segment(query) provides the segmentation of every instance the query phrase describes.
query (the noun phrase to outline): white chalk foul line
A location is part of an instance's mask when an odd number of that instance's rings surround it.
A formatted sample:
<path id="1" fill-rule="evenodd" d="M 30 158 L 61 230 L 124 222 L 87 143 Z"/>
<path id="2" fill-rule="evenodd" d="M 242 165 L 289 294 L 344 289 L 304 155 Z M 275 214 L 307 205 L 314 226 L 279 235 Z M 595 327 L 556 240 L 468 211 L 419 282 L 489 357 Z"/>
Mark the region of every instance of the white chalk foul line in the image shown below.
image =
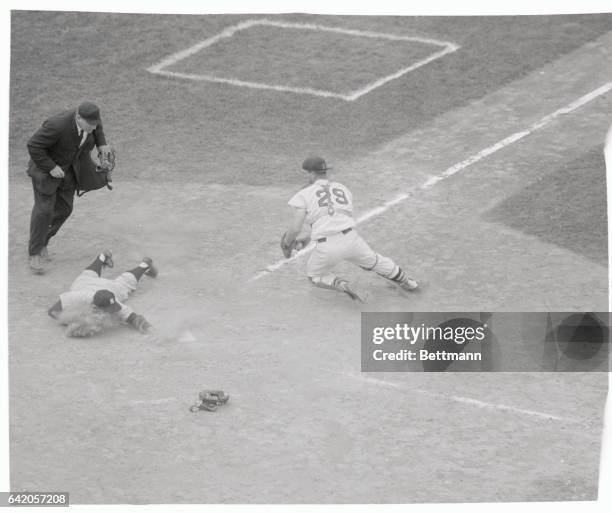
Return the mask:
<path id="1" fill-rule="evenodd" d="M 256 89 L 262 89 L 311 95 L 320 97 L 341 99 L 347 101 L 353 101 L 379 87 L 460 48 L 454 43 L 425 38 L 390 34 L 333 27 L 315 24 L 286 22 L 263 19 L 251 19 L 227 28 L 220 33 L 210 38 L 204 40 L 188 48 L 175 53 L 165 58 L 161 61 L 147 68 L 150 73 L 182 79 L 219 83 Z M 224 39 L 232 37 L 236 32 L 258 25 L 301 30 L 311 30 L 337 33 L 352 36 L 418 43 L 439 46 L 444 48 L 390 75 L 383 77 L 360 89 L 344 94 L 331 91 L 262 83 L 208 75 L 175 72 L 163 69 L 179 62 Z"/>
<path id="2" fill-rule="evenodd" d="M 165 398 L 145 400 L 134 400 L 130 401 L 131 406 L 132 405 L 154 405 L 163 404 L 171 402 L 175 402 L 177 399 L 174 397 L 169 397 Z"/>
<path id="3" fill-rule="evenodd" d="M 346 373 L 341 373 L 340 375 L 363 381 L 387 388 L 399 389 L 405 391 L 422 394 L 454 402 L 465 404 L 479 408 L 501 411 L 534 417 L 545 420 L 550 420 L 566 422 L 577 423 L 577 420 L 565 418 L 560 416 L 528 409 L 519 408 L 499 403 L 492 403 L 472 398 L 454 395 L 447 395 L 426 390 L 405 386 L 401 384 L 387 381 L 371 377 L 363 374 L 357 375 Z"/>
<path id="4" fill-rule="evenodd" d="M 561 115 L 570 113 L 606 93 L 612 89 L 612 82 L 608 82 L 565 106 L 545 116 L 526 129 L 515 133 L 482 150 L 447 169 L 438 175 L 431 177 L 422 184 L 413 188 L 407 192 L 401 193 L 386 202 L 382 205 L 368 211 L 357 219 L 355 223 L 359 224 L 382 214 L 394 206 L 402 202 L 417 192 L 429 189 L 440 182 L 510 145 L 545 127 Z M 287 264 L 309 252 L 315 247 L 311 244 L 288 259 L 282 259 L 268 266 L 254 275 L 249 281 L 257 280 L 277 270 Z"/>

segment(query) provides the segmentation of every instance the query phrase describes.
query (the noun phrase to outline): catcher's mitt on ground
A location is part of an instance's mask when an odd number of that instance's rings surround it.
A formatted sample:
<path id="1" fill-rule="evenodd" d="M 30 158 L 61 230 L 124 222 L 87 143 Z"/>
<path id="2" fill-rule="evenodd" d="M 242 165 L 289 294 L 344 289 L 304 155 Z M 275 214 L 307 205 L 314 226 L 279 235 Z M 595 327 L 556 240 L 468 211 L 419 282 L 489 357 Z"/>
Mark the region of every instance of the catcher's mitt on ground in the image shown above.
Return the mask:
<path id="1" fill-rule="evenodd" d="M 195 411 L 204 410 L 214 412 L 218 407 L 227 403 L 230 397 L 220 390 L 204 390 L 199 393 L 198 402 L 190 407 L 190 411 L 195 412 Z"/>

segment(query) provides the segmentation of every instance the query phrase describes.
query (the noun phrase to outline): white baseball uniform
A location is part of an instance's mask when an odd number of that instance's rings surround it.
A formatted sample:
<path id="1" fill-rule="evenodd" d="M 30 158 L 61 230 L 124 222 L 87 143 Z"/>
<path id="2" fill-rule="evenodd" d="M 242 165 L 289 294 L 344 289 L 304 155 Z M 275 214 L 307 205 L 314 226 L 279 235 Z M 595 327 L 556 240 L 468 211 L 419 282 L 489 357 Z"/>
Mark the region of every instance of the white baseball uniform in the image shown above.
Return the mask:
<path id="1" fill-rule="evenodd" d="M 117 313 L 124 322 L 134 310 L 122 303 L 127 300 L 128 296 L 137 288 L 137 278 L 130 272 L 125 272 L 113 280 L 100 277 L 94 270 L 86 269 L 81 272 L 71 285 L 70 290 L 59 295 L 61 304 L 64 311 L 92 304 L 95 293 L 100 290 L 110 290 L 115 296 L 117 303 L 122 307 Z"/>
<path id="2" fill-rule="evenodd" d="M 322 282 L 330 286 L 334 276 L 327 273 L 332 267 L 344 260 L 351 262 L 367 270 L 372 270 L 384 277 L 391 279 L 399 278 L 401 270 L 391 259 L 374 252 L 355 230 L 355 221 L 353 217 L 353 202 L 352 195 L 348 188 L 341 183 L 324 178 L 320 178 L 294 195 L 287 203 L 292 207 L 306 209 L 306 221 L 312 228 L 311 239 L 317 243 L 307 262 L 307 275 L 316 283 Z"/>

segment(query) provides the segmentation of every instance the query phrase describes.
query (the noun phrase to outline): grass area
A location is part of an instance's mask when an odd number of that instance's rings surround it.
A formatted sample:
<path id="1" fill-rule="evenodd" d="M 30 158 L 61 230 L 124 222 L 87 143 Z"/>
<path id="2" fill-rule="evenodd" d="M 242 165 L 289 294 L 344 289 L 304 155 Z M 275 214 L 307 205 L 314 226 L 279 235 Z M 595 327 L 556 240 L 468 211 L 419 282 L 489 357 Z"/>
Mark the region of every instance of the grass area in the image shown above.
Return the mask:
<path id="1" fill-rule="evenodd" d="M 168 68 L 172 71 L 196 74 L 203 74 L 268 84 L 312 88 L 341 93 L 347 93 L 406 67 L 440 50 L 440 46 L 411 41 L 395 41 L 307 29 L 283 28 L 263 25 L 253 27 L 237 32 L 231 37 L 223 40 Z"/>
<path id="2" fill-rule="evenodd" d="M 510 197 L 493 209 L 487 216 L 491 221 L 498 222 L 537 237 L 549 243 L 561 246 L 583 255 L 603 266 L 607 266 L 607 238 L 601 234 L 607 234 L 607 204 L 605 184 L 606 176 L 603 148 L 599 145 L 591 148 L 588 151 Z"/>
<path id="3" fill-rule="evenodd" d="M 305 154 L 322 153 L 332 162 L 360 157 L 385 142 L 418 127 L 447 110 L 460 107 L 609 31 L 611 15 L 478 18 L 377 17 L 326 17 L 307 15 L 284 15 L 271 18 L 453 41 L 463 48 L 352 102 L 270 91 L 253 90 L 203 82 L 184 81 L 151 75 L 145 68 L 165 57 L 253 16 L 193 16 L 13 11 L 11 29 L 10 135 L 10 173 L 23 176 L 27 161 L 26 140 L 48 115 L 89 98 L 100 103 L 107 134 L 119 152 L 116 178 L 174 181 L 194 180 L 205 183 L 242 183 L 261 185 L 293 182 Z M 335 36 L 302 33 L 313 47 L 302 47 L 302 57 L 294 66 L 320 59 Z M 365 52 L 360 63 L 363 70 L 384 69 L 398 59 L 377 58 L 368 41 L 350 40 Z M 272 59 L 263 59 L 261 73 L 278 72 L 283 66 Z M 254 38 L 261 34 L 277 35 L 268 27 L 242 33 L 242 37 Z M 277 30 L 286 46 L 289 31 Z M 248 49 L 236 47 L 234 60 Z M 334 80 L 345 80 L 345 74 L 334 73 Z"/>

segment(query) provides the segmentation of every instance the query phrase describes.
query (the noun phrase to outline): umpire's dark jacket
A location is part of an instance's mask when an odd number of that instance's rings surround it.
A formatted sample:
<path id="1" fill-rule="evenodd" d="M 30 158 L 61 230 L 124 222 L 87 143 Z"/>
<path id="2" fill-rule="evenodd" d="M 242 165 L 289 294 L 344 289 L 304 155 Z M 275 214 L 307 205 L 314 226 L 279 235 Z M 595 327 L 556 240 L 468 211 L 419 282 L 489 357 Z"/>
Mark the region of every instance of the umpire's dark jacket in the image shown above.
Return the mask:
<path id="1" fill-rule="evenodd" d="M 57 186 L 53 180 L 46 179 L 53 168 L 59 166 L 65 171 L 67 180 L 72 178 L 71 173 L 74 173 L 75 187 L 81 190 L 89 190 L 90 174 L 96 172 L 89 155 L 95 146 L 99 147 L 106 144 L 106 140 L 101 122 L 92 133 L 88 135 L 83 145 L 79 147 L 82 137 L 79 133 L 76 121 L 76 109 L 62 112 L 46 120 L 28 141 L 27 146 L 31 158 L 28 168 L 28 174 L 38 183 L 42 193 L 53 194 Z"/>

